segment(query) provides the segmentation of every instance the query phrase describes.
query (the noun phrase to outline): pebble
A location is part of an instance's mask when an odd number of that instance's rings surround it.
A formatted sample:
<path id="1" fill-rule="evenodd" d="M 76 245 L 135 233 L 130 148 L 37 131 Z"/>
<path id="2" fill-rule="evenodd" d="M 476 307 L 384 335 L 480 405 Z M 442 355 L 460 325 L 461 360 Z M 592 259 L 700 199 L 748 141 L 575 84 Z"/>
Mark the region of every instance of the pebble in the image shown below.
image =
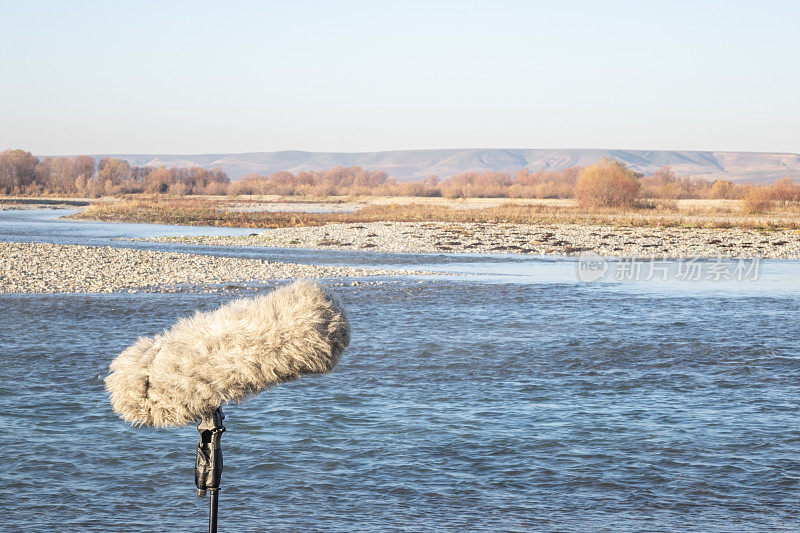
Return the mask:
<path id="1" fill-rule="evenodd" d="M 177 293 L 187 286 L 211 286 L 226 283 L 260 282 L 269 280 L 307 278 L 343 278 L 381 276 L 427 275 L 432 273 L 419 271 L 307 265 L 250 259 L 220 257 L 194 254 L 79 245 L 63 245 L 44 243 L 22 243 L 0 242 L 0 293 L 59 293 L 70 292 L 93 293 L 128 292 L 134 294 L 143 289 Z"/>
<path id="2" fill-rule="evenodd" d="M 707 257 L 748 257 L 800 259 L 800 231 L 787 229 L 764 232 L 751 228 L 626 227 L 570 224 L 546 225 L 421 222 L 379 222 L 375 223 L 343 223 L 321 226 L 271 229 L 249 236 L 228 236 L 174 237 L 141 239 L 152 241 L 228 246 L 289 247 L 352 250 L 392 253 L 489 253 L 555 255 L 578 255 L 582 253 L 592 253 L 604 256 L 643 257 Z"/>

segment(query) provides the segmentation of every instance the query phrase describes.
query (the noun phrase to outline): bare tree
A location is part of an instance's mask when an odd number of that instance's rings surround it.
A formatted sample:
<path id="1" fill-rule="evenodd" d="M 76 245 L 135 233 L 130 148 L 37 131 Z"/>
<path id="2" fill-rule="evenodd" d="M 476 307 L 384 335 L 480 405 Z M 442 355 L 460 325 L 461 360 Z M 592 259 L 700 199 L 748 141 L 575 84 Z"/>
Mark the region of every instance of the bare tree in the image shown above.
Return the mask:
<path id="1" fill-rule="evenodd" d="M 0 190 L 4 193 L 24 193 L 25 189 L 36 181 L 36 166 L 39 160 L 30 153 L 22 150 L 6 150 L 0 154 Z"/>

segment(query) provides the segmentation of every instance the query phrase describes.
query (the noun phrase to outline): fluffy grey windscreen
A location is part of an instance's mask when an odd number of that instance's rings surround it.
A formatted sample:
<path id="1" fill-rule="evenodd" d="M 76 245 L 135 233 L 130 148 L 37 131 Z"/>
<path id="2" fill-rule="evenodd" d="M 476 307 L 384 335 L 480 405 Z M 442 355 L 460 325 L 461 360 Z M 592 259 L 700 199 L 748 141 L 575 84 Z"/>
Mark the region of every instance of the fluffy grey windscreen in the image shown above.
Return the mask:
<path id="1" fill-rule="evenodd" d="M 297 379 L 303 374 L 328 372 L 332 369 L 349 343 L 350 331 L 346 316 L 336 301 L 317 284 L 305 281 L 299 281 L 263 296 L 233 301 L 212 312 L 197 312 L 192 318 L 184 318 L 160 335 L 141 338 L 117 357 L 110 365 L 111 373 L 105 380 L 112 407 L 123 419 L 136 425 L 158 426 L 162 427 L 187 425 L 209 416 L 223 403 L 240 402 L 272 385 Z"/>

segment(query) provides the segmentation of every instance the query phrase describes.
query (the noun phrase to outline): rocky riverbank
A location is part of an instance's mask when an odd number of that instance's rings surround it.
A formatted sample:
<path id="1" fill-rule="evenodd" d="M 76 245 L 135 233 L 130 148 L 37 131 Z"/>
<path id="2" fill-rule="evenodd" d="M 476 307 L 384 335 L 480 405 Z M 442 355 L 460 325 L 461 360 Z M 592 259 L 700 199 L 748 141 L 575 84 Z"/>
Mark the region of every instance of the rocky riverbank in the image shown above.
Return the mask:
<path id="1" fill-rule="evenodd" d="M 421 273 L 413 271 L 306 265 L 224 257 L 119 248 L 39 243 L 0 243 L 0 293 L 120 292 L 155 291 L 173 291 L 185 286 L 206 287 L 230 283 L 257 282 L 280 279 L 313 278 L 345 278 L 375 276 L 401 276 Z"/>
<path id="2" fill-rule="evenodd" d="M 583 252 L 604 256 L 665 257 L 750 257 L 800 259 L 800 232 L 796 230 L 775 230 L 767 232 L 739 228 L 623 227 L 563 224 L 559 225 L 540 225 L 416 222 L 382 222 L 374 223 L 331 224 L 319 227 L 279 228 L 244 237 L 178 237 L 147 239 L 152 241 L 229 246 L 293 247 L 356 250 L 397 253 L 505 253 L 551 255 L 577 255 Z"/>
<path id="3" fill-rule="evenodd" d="M 61 204 L 29 203 L 0 203 L 0 211 L 15 211 L 37 209 L 68 209 L 75 207 L 72 205 L 60 203 Z"/>
<path id="4" fill-rule="evenodd" d="M 78 207 L 84 207 L 90 204 L 90 199 L 58 198 L 39 198 L 17 197 L 0 197 L 0 211 L 13 210 L 48 209 L 68 209 Z"/>

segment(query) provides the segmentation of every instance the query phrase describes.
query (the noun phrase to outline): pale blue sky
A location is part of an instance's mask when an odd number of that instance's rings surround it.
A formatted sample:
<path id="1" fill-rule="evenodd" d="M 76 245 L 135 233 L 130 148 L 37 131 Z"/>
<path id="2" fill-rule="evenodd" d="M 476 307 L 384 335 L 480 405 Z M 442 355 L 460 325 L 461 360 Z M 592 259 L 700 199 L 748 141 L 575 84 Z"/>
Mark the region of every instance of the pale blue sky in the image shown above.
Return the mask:
<path id="1" fill-rule="evenodd" d="M 433 148 L 597 148 L 800 151 L 800 1 L 730 1 L 364 2 L 145 2 L 25 2 L 0 0 L 0 66 L 0 148 L 21 147 L 39 154 L 110 153 L 202 153 L 282 150 L 351 151 Z"/>

